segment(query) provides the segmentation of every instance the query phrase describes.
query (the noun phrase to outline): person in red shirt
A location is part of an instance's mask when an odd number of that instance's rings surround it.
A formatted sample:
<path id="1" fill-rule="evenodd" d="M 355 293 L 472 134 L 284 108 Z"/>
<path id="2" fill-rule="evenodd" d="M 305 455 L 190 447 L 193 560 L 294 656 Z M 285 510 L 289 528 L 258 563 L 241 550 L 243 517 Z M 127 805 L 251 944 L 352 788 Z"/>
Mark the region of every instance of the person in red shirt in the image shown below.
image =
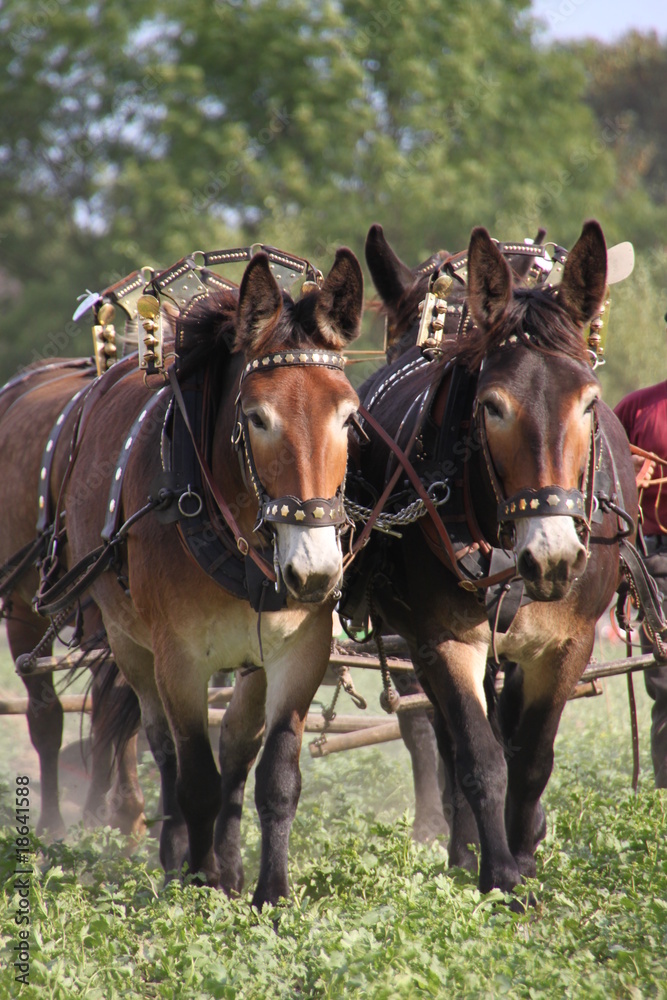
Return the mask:
<path id="1" fill-rule="evenodd" d="M 665 459 L 664 465 L 653 470 L 650 466 L 643 482 L 639 484 L 643 518 L 644 560 L 646 567 L 655 580 L 663 597 L 663 611 L 667 612 L 667 483 L 651 483 L 648 478 L 652 475 L 657 479 L 667 476 L 667 380 L 630 393 L 617 404 L 615 412 L 625 429 L 630 443 Z M 667 788 L 667 666 L 649 668 L 644 672 L 647 692 L 654 702 L 652 710 L 651 747 L 656 787 Z M 642 631 L 642 650 L 651 652 L 651 643 Z"/>

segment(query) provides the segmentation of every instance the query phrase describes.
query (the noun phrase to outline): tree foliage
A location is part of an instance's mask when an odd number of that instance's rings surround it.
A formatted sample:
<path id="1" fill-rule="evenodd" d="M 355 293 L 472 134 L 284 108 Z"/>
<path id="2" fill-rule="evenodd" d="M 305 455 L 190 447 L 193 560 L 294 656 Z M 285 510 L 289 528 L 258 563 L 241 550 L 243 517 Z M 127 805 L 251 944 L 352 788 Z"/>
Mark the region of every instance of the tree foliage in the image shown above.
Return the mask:
<path id="1" fill-rule="evenodd" d="M 335 247 L 346 242 L 360 255 L 368 225 L 379 220 L 405 260 L 415 263 L 443 245 L 454 251 L 466 246 L 471 226 L 483 223 L 500 239 L 522 239 L 544 225 L 552 239 L 570 246 L 586 217 L 598 216 L 611 243 L 630 238 L 649 249 L 655 244 L 655 204 L 641 187 L 625 185 L 618 150 L 626 134 L 623 113 L 610 110 L 599 121 L 584 99 L 588 82 L 580 52 L 538 45 L 528 0 L 450 0 L 387 0 L 383 7 L 369 0 L 195 0 L 185 5 L 172 0 L 104 3 L 100 0 L 8 0 L 0 10 L 0 27 L 8 42 L 0 54 L 0 295 L 3 299 L 3 375 L 39 353 L 70 353 L 87 345 L 68 321 L 76 295 L 86 287 L 101 288 L 142 264 L 165 265 L 193 250 L 259 241 L 279 245 L 327 267 Z"/>

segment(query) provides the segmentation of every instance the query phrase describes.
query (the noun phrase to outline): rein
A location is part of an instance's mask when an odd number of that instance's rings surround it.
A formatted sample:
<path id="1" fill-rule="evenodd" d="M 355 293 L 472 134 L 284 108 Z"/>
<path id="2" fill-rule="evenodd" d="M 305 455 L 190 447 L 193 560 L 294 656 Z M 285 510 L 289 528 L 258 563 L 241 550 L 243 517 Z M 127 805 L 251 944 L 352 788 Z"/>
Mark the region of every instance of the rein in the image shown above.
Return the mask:
<path id="1" fill-rule="evenodd" d="M 439 514 L 433 499 L 425 487 L 409 459 L 407 453 L 411 448 L 419 428 L 416 428 L 406 451 L 402 450 L 394 440 L 372 416 L 364 406 L 359 405 L 359 413 L 397 459 L 399 463 L 355 543 L 348 561 L 366 544 L 371 530 L 402 470 L 406 473 L 419 498 L 424 505 L 438 536 L 446 552 L 450 567 L 458 578 L 459 586 L 468 590 L 484 590 L 491 586 L 508 580 L 515 575 L 514 567 L 488 576 L 472 579 L 461 571 L 457 555 L 448 532 Z"/>

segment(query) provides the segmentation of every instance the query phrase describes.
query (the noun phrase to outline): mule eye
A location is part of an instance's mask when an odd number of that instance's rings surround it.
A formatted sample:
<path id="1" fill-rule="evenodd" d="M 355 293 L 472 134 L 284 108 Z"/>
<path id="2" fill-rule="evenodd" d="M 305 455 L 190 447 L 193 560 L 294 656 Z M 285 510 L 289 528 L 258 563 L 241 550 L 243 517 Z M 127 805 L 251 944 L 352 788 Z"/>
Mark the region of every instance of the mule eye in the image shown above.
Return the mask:
<path id="1" fill-rule="evenodd" d="M 491 417 L 498 419 L 502 419 L 504 415 L 502 410 L 498 404 L 490 399 L 486 399 L 482 404 L 486 413 Z"/>
<path id="2" fill-rule="evenodd" d="M 595 396 L 589 403 L 586 407 L 584 413 L 586 414 L 593 413 L 595 409 L 596 404 L 598 401 L 599 397 Z"/>
<path id="3" fill-rule="evenodd" d="M 258 429 L 267 430 L 266 424 L 258 412 L 254 411 L 247 415 L 248 420 L 252 426 Z"/>

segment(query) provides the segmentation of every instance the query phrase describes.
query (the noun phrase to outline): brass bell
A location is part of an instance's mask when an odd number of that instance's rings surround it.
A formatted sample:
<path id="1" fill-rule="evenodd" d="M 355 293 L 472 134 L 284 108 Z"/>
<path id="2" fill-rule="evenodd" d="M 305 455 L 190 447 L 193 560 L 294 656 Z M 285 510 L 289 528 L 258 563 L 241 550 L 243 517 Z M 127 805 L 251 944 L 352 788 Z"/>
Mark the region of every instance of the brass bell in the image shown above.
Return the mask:
<path id="1" fill-rule="evenodd" d="M 449 274 L 440 274 L 433 284 L 430 290 L 439 298 L 444 298 L 451 287 L 453 279 Z"/>
<path id="2" fill-rule="evenodd" d="M 301 289 L 301 296 L 311 293 L 319 288 L 317 282 L 309 280 L 303 282 Z"/>
<path id="3" fill-rule="evenodd" d="M 111 303 L 105 302 L 100 307 L 97 313 L 97 321 L 102 326 L 106 326 L 113 320 L 115 313 L 115 308 Z"/>
<path id="4" fill-rule="evenodd" d="M 152 320 L 158 315 L 160 308 L 159 300 L 153 295 L 149 294 L 144 294 L 137 300 L 137 310 L 142 319 L 147 319 Z"/>

